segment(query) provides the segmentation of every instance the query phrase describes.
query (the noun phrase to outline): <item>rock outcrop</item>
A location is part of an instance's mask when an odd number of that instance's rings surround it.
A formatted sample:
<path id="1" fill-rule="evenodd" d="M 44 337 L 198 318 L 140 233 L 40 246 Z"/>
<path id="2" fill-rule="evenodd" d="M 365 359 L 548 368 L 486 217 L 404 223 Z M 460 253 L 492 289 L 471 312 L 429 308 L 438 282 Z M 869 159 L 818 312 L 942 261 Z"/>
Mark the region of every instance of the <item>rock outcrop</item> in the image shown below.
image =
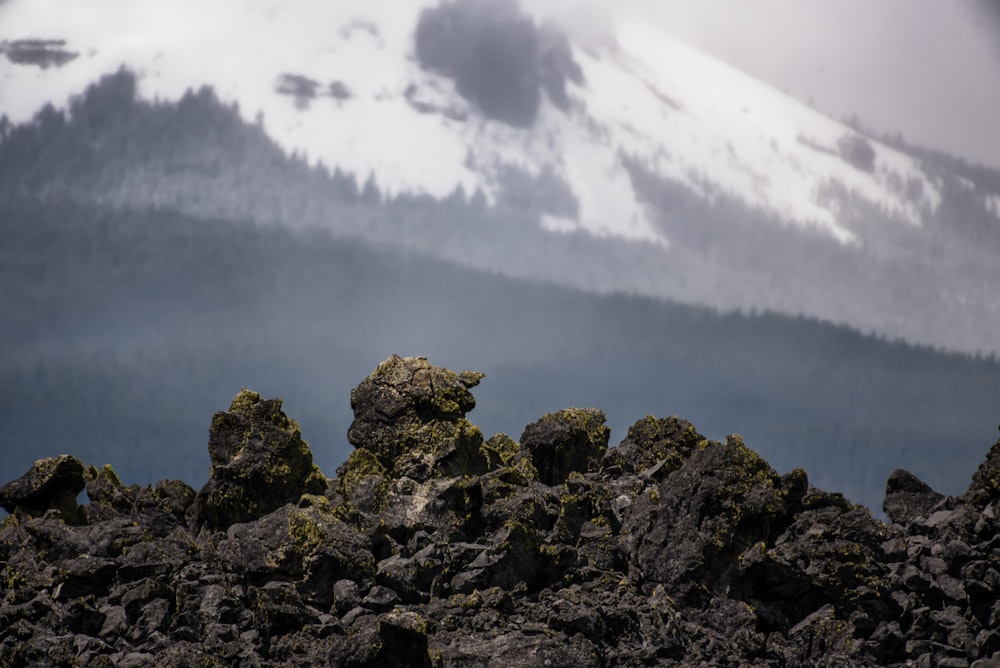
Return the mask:
<path id="1" fill-rule="evenodd" d="M 208 446 L 212 466 L 210 480 L 195 500 L 192 513 L 195 525 L 224 530 L 233 524 L 254 520 L 289 503 L 297 502 L 304 494 L 322 494 L 327 485 L 326 478 L 312 462 L 312 455 L 307 444 L 302 440 L 298 425 L 283 413 L 281 399 L 264 400 L 255 392 L 243 390 L 234 398 L 228 411 L 217 413 L 212 421 Z"/>
<path id="2" fill-rule="evenodd" d="M 37 515 L 53 511 L 64 520 L 73 523 L 78 522 L 76 496 L 84 489 L 85 483 L 83 466 L 80 461 L 67 455 L 38 460 L 24 476 L 0 488 L 0 506 L 9 512 L 17 510 L 28 515 Z"/>
<path id="3" fill-rule="evenodd" d="M 11 513 L 0 528 L 0 666 L 625 666 L 1000 666 L 1000 442 L 993 447 L 965 495 L 942 496 L 905 471 L 894 472 L 887 485 L 885 524 L 841 495 L 814 489 L 801 469 L 781 476 L 735 434 L 722 442 L 706 440 L 684 419 L 647 417 L 634 425 L 622 443 L 610 448 L 601 410 L 572 408 L 545 416 L 525 429 L 519 441 L 502 434 L 486 439 L 467 418 L 481 374 L 443 370 L 423 359 L 392 356 L 352 392 L 351 456 L 329 481 L 312 463 L 311 452 L 279 401 L 245 390 L 211 422 L 211 478 L 199 493 L 181 481 L 125 486 L 109 465 L 99 469 L 67 456 L 38 461 L 25 476 L 0 488 L 0 504 Z M 85 487 L 89 502 L 78 506 L 76 497 Z"/>
<path id="4" fill-rule="evenodd" d="M 565 112 L 571 107 L 568 84 L 583 85 L 583 70 L 575 60 L 567 36 L 550 20 L 537 25 L 516 0 L 458 0 L 442 2 L 421 12 L 414 37 L 415 57 L 420 66 L 454 80 L 456 91 L 489 118 L 517 127 L 530 127 L 538 116 L 544 93 L 555 106 Z"/>

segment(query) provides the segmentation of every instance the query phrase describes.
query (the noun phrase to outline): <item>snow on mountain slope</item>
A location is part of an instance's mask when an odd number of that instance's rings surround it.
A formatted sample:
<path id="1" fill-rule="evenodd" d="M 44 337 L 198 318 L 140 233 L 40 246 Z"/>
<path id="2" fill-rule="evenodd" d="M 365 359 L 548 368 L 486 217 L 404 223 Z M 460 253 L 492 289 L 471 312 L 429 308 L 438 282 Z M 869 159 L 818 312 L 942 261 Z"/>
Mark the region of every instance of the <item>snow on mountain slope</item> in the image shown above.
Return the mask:
<path id="1" fill-rule="evenodd" d="M 422 67 L 415 54 L 414 35 L 421 11 L 438 3 L 409 0 L 381 0 L 363 3 L 275 2 L 173 0 L 169 3 L 129 0 L 10 0 L 0 6 L 0 46 L 8 56 L 0 59 L 0 113 L 16 123 L 26 121 L 48 101 L 61 108 L 100 76 L 125 65 L 140 74 L 140 94 L 148 98 L 177 99 L 188 89 L 210 84 L 223 100 L 238 102 L 242 115 L 252 123 L 261 112 L 267 132 L 284 147 L 365 178 L 373 173 L 383 193 L 421 192 L 442 198 L 460 186 L 468 194 L 480 189 L 492 202 L 500 195 L 500 173 L 511 166 L 535 175 L 547 170 L 565 182 L 579 204 L 575 219 L 563 213 L 543 216 L 543 225 L 554 231 L 585 230 L 596 235 L 670 244 L 634 190 L 624 159 L 637 160 L 662 178 L 676 181 L 710 199 L 723 194 L 797 224 L 817 228 L 842 243 L 864 243 L 863 233 L 844 223 L 831 188 L 868 201 L 902 224 L 918 225 L 939 203 L 938 189 L 912 158 L 870 140 L 768 86 L 645 25 L 626 21 L 617 24 L 617 43 L 573 43 L 572 56 L 583 72 L 583 82 L 568 84 L 566 110 L 545 96 L 530 128 L 490 119 L 442 73 Z M 13 57 L 13 49 L 28 40 L 66 40 L 57 48 L 77 56 L 59 67 Z"/>

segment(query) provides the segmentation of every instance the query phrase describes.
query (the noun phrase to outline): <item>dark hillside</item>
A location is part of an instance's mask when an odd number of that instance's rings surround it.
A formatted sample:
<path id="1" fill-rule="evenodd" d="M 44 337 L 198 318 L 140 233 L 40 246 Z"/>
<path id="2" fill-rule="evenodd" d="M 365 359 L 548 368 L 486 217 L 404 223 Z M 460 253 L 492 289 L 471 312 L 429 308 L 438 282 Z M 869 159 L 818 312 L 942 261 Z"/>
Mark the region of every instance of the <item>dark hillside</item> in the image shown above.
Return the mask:
<path id="1" fill-rule="evenodd" d="M 0 428 L 3 450 L 0 479 L 12 479 L 40 457 L 69 451 L 89 462 L 113 462 L 125 481 L 151 482 L 155 475 L 184 479 L 197 486 L 205 479 L 205 415 L 245 385 L 293 403 L 320 466 L 330 470 L 347 455 L 348 385 L 389 352 L 426 354 L 454 368 L 476 368 L 488 373 L 477 394 L 484 400 L 474 416 L 485 433 L 514 432 L 543 412 L 571 406 L 600 406 L 608 413 L 613 443 L 624 437 L 625 427 L 648 413 L 688 416 L 711 438 L 740 431 L 780 470 L 806 466 L 816 483 L 878 508 L 887 475 L 899 465 L 910 469 L 944 492 L 958 491 L 978 462 L 983 443 L 991 440 L 1000 394 L 1000 363 L 881 341 L 820 322 L 769 315 L 729 315 L 642 298 L 592 295 L 543 284 L 516 281 L 370 245 L 231 222 L 197 219 L 163 211 L 115 212 L 97 207 L 11 199 L 0 205 L 3 328 L 0 332 Z"/>
<path id="2" fill-rule="evenodd" d="M 47 106 L 32 121 L 0 130 L 0 197 L 21 197 L 139 211 L 168 210 L 200 218 L 255 222 L 294 230 L 323 229 L 340 238 L 358 239 L 510 276 L 556 283 L 596 293 L 639 294 L 726 310 L 752 309 L 809 315 L 912 341 L 930 342 L 952 350 L 997 352 L 997 256 L 1000 234 L 994 174 L 927 158 L 925 163 L 942 186 L 943 199 L 923 226 L 901 225 L 886 212 L 857 201 L 846 187 L 831 183 L 826 195 L 844 206 L 844 224 L 865 243 L 844 246 L 817 232 L 790 226 L 772 214 L 747 206 L 717 187 L 704 192 L 657 177 L 638 161 L 628 160 L 632 187 L 654 212 L 669 248 L 580 232 L 551 234 L 539 222 L 542 215 L 576 218 L 580 203 L 558 174 L 543 170 L 539 175 L 512 165 L 500 166 L 494 202 L 483 193 L 457 190 L 440 200 L 423 193 L 390 192 L 379 187 L 379 174 L 346 174 L 285 151 L 270 137 L 268 118 L 247 123 L 238 107 L 225 103 L 209 88 L 191 91 L 175 101 L 148 101 L 137 95 L 136 75 L 123 69 L 90 86 L 62 112 Z"/>

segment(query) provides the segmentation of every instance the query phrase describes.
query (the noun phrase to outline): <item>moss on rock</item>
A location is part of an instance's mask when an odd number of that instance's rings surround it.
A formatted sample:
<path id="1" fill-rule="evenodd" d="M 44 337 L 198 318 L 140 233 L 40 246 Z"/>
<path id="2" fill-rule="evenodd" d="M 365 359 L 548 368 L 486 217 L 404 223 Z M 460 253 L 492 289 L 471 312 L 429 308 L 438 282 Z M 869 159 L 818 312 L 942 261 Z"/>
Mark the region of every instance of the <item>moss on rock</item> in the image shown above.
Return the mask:
<path id="1" fill-rule="evenodd" d="M 84 488 L 85 484 L 83 464 L 77 458 L 67 455 L 37 460 L 29 471 L 20 478 L 0 487 L 0 506 L 12 514 L 40 515 L 50 509 L 56 510 L 65 521 L 76 524 L 79 520 L 76 497 Z"/>
<path id="2" fill-rule="evenodd" d="M 515 458 L 521 451 L 519 443 L 506 434 L 500 432 L 487 440 L 485 444 L 491 464 L 490 468 L 493 469 L 512 464 Z"/>
<path id="3" fill-rule="evenodd" d="M 547 414 L 534 423 L 526 427 L 520 439 L 521 447 L 529 453 L 540 480 L 550 486 L 563 482 L 572 471 L 585 472 L 595 467 L 605 453 L 610 435 L 610 429 L 604 425 L 606 417 L 603 411 L 591 408 L 567 408 L 552 414 Z"/>
<path id="4" fill-rule="evenodd" d="M 611 472 L 636 473 L 646 472 L 659 479 L 678 469 L 686 458 L 697 449 L 705 446 L 708 442 L 705 437 L 698 433 L 690 422 L 673 416 L 666 418 L 657 418 L 650 415 L 631 426 L 624 441 L 616 447 L 609 450 L 602 462 L 602 468 Z"/>
<path id="5" fill-rule="evenodd" d="M 485 472 L 493 463 L 479 429 L 464 417 L 476 405 L 470 390 L 484 377 L 482 373 L 465 371 L 459 374 L 430 364 L 425 358 L 393 355 L 378 365 L 375 371 L 351 392 L 351 403 L 355 418 L 348 432 L 348 439 L 356 448 L 367 450 L 381 463 L 391 477 L 406 476 L 423 481 L 435 475 L 465 475 Z"/>
<path id="6" fill-rule="evenodd" d="M 984 508 L 991 502 L 1000 499 L 1000 439 L 992 447 L 985 460 L 973 475 L 970 485 L 963 498 L 977 508 Z"/>
<path id="7" fill-rule="evenodd" d="M 371 451 L 362 448 L 353 451 L 346 462 L 337 469 L 337 489 L 344 498 L 346 502 L 371 512 L 385 507 L 390 481 L 385 467 Z"/>
<path id="8" fill-rule="evenodd" d="M 392 357 L 355 391 L 354 450 L 331 486 L 314 465 L 296 422 L 282 412 L 281 403 L 245 389 L 211 423 L 212 477 L 199 496 L 182 481 L 124 486 L 111 467 L 85 467 L 71 459 L 43 460 L 0 492 L 16 513 L 0 524 L 0 665 L 151 663 L 166 665 L 807 665 L 967 665 L 998 653 L 1000 570 L 996 557 L 1000 475 L 1000 443 L 992 449 L 965 497 L 944 497 L 902 470 L 889 479 L 886 509 L 894 524 L 887 526 L 841 495 L 812 489 L 802 469 L 781 476 L 735 434 L 724 442 L 706 441 L 690 424 L 675 417 L 640 419 L 619 447 L 606 451 L 608 433 L 601 411 L 575 408 L 553 413 L 526 428 L 519 444 L 502 433 L 486 441 L 464 415 L 475 403 L 469 391 L 483 375 L 437 369 L 421 358 Z M 85 526 L 73 526 L 53 504 L 85 483 L 91 501 L 79 511 Z"/>
<path id="9" fill-rule="evenodd" d="M 326 478 L 312 462 L 312 455 L 307 443 L 302 439 L 298 424 L 283 412 L 281 399 L 264 400 L 258 393 L 244 389 L 233 400 L 228 411 L 217 413 L 212 421 L 208 447 L 212 465 L 210 480 L 198 495 L 194 510 L 195 523 L 215 529 L 223 529 L 235 523 L 255 519 L 287 503 L 294 503 L 304 494 L 322 494 L 326 488 Z"/>

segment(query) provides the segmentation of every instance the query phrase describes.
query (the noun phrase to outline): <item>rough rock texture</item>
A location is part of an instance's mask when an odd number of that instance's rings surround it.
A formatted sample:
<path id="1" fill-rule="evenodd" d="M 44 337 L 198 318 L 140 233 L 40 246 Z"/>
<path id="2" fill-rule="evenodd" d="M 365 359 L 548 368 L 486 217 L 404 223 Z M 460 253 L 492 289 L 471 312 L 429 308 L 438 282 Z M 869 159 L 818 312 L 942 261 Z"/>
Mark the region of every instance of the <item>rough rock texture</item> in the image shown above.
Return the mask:
<path id="1" fill-rule="evenodd" d="M 228 411 L 217 413 L 211 423 L 208 447 L 212 466 L 210 480 L 196 498 L 192 513 L 195 524 L 223 530 L 235 523 L 253 520 L 297 500 L 305 493 L 322 494 L 327 482 L 321 471 L 312 464 L 312 453 L 303 440 L 297 423 L 282 412 L 280 399 L 262 400 L 259 394 L 244 389 L 234 399 Z"/>
<path id="2" fill-rule="evenodd" d="M 0 666 L 633 666 L 1000 666 L 1000 443 L 995 445 L 963 496 L 941 496 L 906 471 L 895 471 L 887 484 L 886 525 L 840 495 L 811 488 L 801 469 L 781 476 L 735 435 L 722 442 L 708 441 L 683 419 L 648 417 L 636 423 L 620 445 L 609 449 L 603 412 L 573 408 L 545 416 L 525 429 L 519 443 L 503 433 L 486 440 L 464 416 L 476 404 L 470 392 L 483 375 L 436 368 L 424 359 L 392 356 L 353 391 L 350 441 L 357 448 L 332 481 L 323 477 L 282 404 L 244 390 L 211 424 L 212 477 L 200 494 L 178 480 L 145 487 L 123 485 L 109 465 L 99 469 L 67 456 L 39 461 L 25 476 L 0 488 L 0 503 L 12 513 L 0 528 Z M 77 507 L 75 498 L 85 484 L 89 503 Z"/>
<path id="3" fill-rule="evenodd" d="M 68 522 L 75 522 L 77 518 L 75 497 L 85 488 L 83 465 L 76 459 L 65 454 L 56 458 L 48 458 L 36 461 L 31 470 L 21 478 L 0 488 L 0 506 L 9 512 L 19 509 L 23 512 L 34 515 L 43 514 L 51 510 L 55 512 Z"/>
<path id="4" fill-rule="evenodd" d="M 607 417 L 602 411 L 594 409 L 564 409 L 553 415 L 547 415 L 538 421 L 526 427 L 520 439 L 520 445 L 529 454 L 541 481 L 548 485 L 557 485 L 565 481 L 571 473 L 592 470 L 605 452 L 611 430 L 603 425 Z"/>

